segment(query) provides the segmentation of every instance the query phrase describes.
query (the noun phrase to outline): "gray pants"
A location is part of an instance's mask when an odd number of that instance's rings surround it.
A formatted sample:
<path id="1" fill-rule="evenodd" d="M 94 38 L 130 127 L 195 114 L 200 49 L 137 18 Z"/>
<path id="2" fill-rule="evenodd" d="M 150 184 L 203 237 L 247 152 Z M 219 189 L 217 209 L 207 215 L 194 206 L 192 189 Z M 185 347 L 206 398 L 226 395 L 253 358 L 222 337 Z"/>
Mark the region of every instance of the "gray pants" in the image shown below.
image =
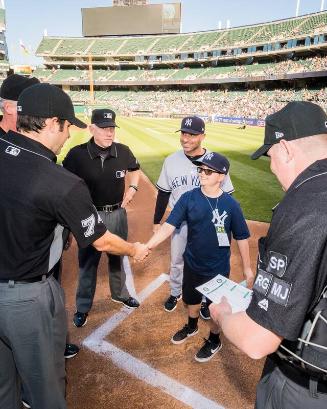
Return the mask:
<path id="1" fill-rule="evenodd" d="M 187 225 L 185 222 L 181 225 L 180 229 L 176 229 L 172 235 L 171 242 L 171 256 L 170 277 L 170 281 L 171 295 L 176 296 L 181 295 L 182 291 L 183 270 L 184 264 L 183 256 L 185 249 L 187 241 Z"/>
<path id="2" fill-rule="evenodd" d="M 77 311 L 84 313 L 88 313 L 92 306 L 96 287 L 97 277 L 97 271 L 101 255 L 92 245 L 87 247 L 79 249 L 79 280 L 76 298 L 76 303 Z M 111 297 L 118 300 L 123 300 L 131 297 L 126 286 L 126 275 L 124 270 L 121 256 L 112 255 L 107 253 L 108 258 L 109 280 L 109 285 L 111 293 Z M 105 225 L 110 232 L 126 240 L 128 235 L 127 215 L 125 209 L 121 208 L 111 212 L 98 212 Z"/>
<path id="3" fill-rule="evenodd" d="M 313 397 L 311 392 L 307 389 L 295 383 L 289 379 L 280 371 L 278 367 L 274 366 L 269 371 L 265 371 L 257 387 L 257 392 L 255 409 L 327 409 L 327 394 L 318 392 L 317 397 Z"/>
<path id="4" fill-rule="evenodd" d="M 65 394 L 65 369 L 64 354 L 67 329 L 63 290 L 54 278 L 50 278 L 40 282 L 19 284 L 9 283 L 0 283 L 0 409 L 21 409 L 21 383 L 23 383 L 32 409 L 66 409 Z"/>

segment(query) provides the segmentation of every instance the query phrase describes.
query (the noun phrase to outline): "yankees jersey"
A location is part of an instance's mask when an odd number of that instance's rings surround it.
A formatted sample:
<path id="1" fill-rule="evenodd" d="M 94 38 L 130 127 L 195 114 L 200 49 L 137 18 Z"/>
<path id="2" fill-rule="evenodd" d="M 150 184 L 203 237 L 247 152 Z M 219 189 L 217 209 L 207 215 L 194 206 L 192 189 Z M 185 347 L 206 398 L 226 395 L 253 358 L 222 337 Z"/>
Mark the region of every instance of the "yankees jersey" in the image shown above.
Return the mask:
<path id="1" fill-rule="evenodd" d="M 218 274 L 228 276 L 230 271 L 230 248 L 231 236 L 237 240 L 241 240 L 246 239 L 250 236 L 249 231 L 239 204 L 234 198 L 225 192 L 219 198 L 210 198 L 204 195 L 199 187 L 183 194 L 176 204 L 168 218 L 167 223 L 173 225 L 178 229 L 185 220 L 188 226 L 188 232 L 186 248 L 184 254 L 184 260 L 190 267 L 193 271 L 204 276 L 213 277 Z M 223 244 L 219 243 L 219 234 L 226 234 L 228 239 Z"/>
<path id="2" fill-rule="evenodd" d="M 200 183 L 197 171 L 197 166 L 193 164 L 191 160 L 188 159 L 183 150 L 180 150 L 170 155 L 165 159 L 156 187 L 160 190 L 171 193 L 169 200 L 169 207 L 173 208 L 182 194 L 188 191 L 200 186 Z M 220 188 L 225 192 L 231 194 L 234 190 L 229 174 L 227 174 Z M 208 151 L 204 152 L 208 154 Z"/>

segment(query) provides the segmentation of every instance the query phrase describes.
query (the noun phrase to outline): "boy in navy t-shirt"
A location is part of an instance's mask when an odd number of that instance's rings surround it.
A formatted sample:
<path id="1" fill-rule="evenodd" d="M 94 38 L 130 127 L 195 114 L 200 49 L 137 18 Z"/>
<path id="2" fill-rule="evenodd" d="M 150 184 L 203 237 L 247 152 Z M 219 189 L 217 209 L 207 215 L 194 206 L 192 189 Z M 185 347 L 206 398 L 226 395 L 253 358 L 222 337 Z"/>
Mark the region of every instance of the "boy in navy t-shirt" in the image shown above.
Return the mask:
<path id="1" fill-rule="evenodd" d="M 172 234 L 186 220 L 188 227 L 187 245 L 184 254 L 183 300 L 188 312 L 188 323 L 171 338 L 172 343 L 181 344 L 189 337 L 198 333 L 198 321 L 202 295 L 195 289 L 220 273 L 228 278 L 230 271 L 230 245 L 232 236 L 237 242 L 243 265 L 243 272 L 249 286 L 253 282 L 253 273 L 250 266 L 250 261 L 248 239 L 250 235 L 241 209 L 237 201 L 219 188 L 229 169 L 229 163 L 226 157 L 214 152 L 207 154 L 199 160 L 194 162 L 198 167 L 201 188 L 194 189 L 183 194 L 176 204 L 167 220 L 152 237 L 147 244 L 150 249 L 154 248 Z M 199 362 L 209 361 L 222 347 L 219 335 L 219 327 L 210 319 L 209 323 L 210 333 L 204 344 L 194 357 Z"/>

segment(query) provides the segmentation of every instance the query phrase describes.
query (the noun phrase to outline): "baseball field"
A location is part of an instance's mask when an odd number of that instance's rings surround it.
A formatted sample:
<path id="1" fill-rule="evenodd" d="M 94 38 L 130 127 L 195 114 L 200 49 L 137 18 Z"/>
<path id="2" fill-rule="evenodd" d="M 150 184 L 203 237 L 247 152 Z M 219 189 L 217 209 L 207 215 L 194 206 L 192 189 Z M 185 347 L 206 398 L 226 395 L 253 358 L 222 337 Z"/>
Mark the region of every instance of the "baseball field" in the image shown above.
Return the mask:
<path id="1" fill-rule="evenodd" d="M 271 210 L 280 200 L 282 196 L 282 191 L 278 183 L 269 170 L 269 161 L 266 157 L 256 161 L 251 160 L 249 155 L 261 145 L 263 140 L 263 128 L 251 127 L 239 130 L 237 125 L 213 124 L 207 124 L 206 131 L 206 139 L 203 145 L 211 150 L 219 152 L 227 156 L 231 164 L 230 172 L 235 189 L 235 197 L 240 203 L 247 219 L 269 222 L 271 217 Z M 116 133 L 120 142 L 128 145 L 136 156 L 141 164 L 142 169 L 152 182 L 155 183 L 159 175 L 162 164 L 166 156 L 180 148 L 179 139 L 179 133 L 174 133 L 180 126 L 180 119 L 131 118 L 119 117 L 117 122 L 120 127 Z M 89 139 L 89 131 L 72 130 L 70 139 L 64 147 L 58 161 L 61 161 L 71 147 L 84 142 Z"/>
<path id="2" fill-rule="evenodd" d="M 81 347 L 80 353 L 67 363 L 67 400 L 69 409 L 107 409 L 111 408 L 160 409 L 170 408 L 175 409 L 252 409 L 255 397 L 255 386 L 260 376 L 263 362 L 251 360 L 239 351 L 224 338 L 222 351 L 210 362 L 199 364 L 194 359 L 195 352 L 199 349 L 208 333 L 207 324 L 201 320 L 199 324 L 199 335 L 178 346 L 171 344 L 170 337 L 185 324 L 185 312 L 181 301 L 173 313 L 164 312 L 163 304 L 169 293 L 168 275 L 170 260 L 170 240 L 165 240 L 144 262 L 136 263 L 125 258 L 124 263 L 127 276 L 126 284 L 130 293 L 140 301 L 141 305 L 137 310 L 129 310 L 110 300 L 106 257 L 103 253 L 97 276 L 97 285 L 94 302 L 85 327 L 77 328 L 72 325 L 78 274 L 77 247 L 75 240 L 69 250 L 64 252 L 62 282 L 66 295 L 70 340 Z M 149 177 L 141 176 L 139 190 L 127 208 L 130 241 L 146 242 L 152 235 L 153 216 L 156 197 L 156 190 L 153 185 L 156 181 L 165 157 L 180 148 L 178 130 L 181 120 L 118 117 L 117 137 L 119 141 L 129 145 L 141 164 L 143 172 Z M 270 221 L 271 209 L 281 198 L 281 189 L 269 170 L 269 163 L 267 159 L 252 161 L 249 156 L 262 142 L 263 130 L 259 128 L 239 129 L 235 126 L 208 124 L 205 147 L 224 153 L 231 160 L 231 175 L 236 191 L 235 196 L 240 201 L 248 219 Z M 268 224 L 249 220 L 251 264 L 255 271 L 257 255 L 257 239 L 267 233 Z M 89 132 L 73 129 L 70 137 L 59 158 L 60 162 L 71 147 L 89 139 Z M 243 278 L 241 261 L 233 241 L 231 264 L 231 278 L 239 283 Z"/>

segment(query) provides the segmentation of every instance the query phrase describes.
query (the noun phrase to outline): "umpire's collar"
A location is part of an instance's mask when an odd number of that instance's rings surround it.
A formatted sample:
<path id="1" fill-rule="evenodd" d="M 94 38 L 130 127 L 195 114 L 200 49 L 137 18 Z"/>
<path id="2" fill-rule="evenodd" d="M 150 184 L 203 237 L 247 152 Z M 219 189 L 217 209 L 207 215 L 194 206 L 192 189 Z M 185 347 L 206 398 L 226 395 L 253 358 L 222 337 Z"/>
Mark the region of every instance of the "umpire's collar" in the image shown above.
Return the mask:
<path id="1" fill-rule="evenodd" d="M 327 159 L 323 159 L 315 162 L 308 167 L 303 171 L 298 176 L 293 182 L 288 191 L 292 191 L 297 189 L 305 183 L 312 180 L 312 179 L 316 179 L 318 177 L 327 175 Z"/>
<path id="2" fill-rule="evenodd" d="M 94 141 L 94 137 L 92 137 L 87 144 L 87 149 L 91 158 L 91 159 L 95 159 L 97 157 L 101 157 L 101 148 L 97 146 L 95 142 Z M 111 146 L 108 149 L 108 156 L 106 157 L 113 157 L 117 158 L 118 154 L 117 153 L 117 148 L 115 142 L 113 142 Z"/>
<path id="3" fill-rule="evenodd" d="M 16 147 L 32 152 L 49 160 L 54 162 L 58 161 L 56 155 L 49 149 L 41 143 L 37 141 L 19 133 L 10 130 L 7 134 L 1 136 L 1 138 L 6 140 L 10 144 Z"/>

